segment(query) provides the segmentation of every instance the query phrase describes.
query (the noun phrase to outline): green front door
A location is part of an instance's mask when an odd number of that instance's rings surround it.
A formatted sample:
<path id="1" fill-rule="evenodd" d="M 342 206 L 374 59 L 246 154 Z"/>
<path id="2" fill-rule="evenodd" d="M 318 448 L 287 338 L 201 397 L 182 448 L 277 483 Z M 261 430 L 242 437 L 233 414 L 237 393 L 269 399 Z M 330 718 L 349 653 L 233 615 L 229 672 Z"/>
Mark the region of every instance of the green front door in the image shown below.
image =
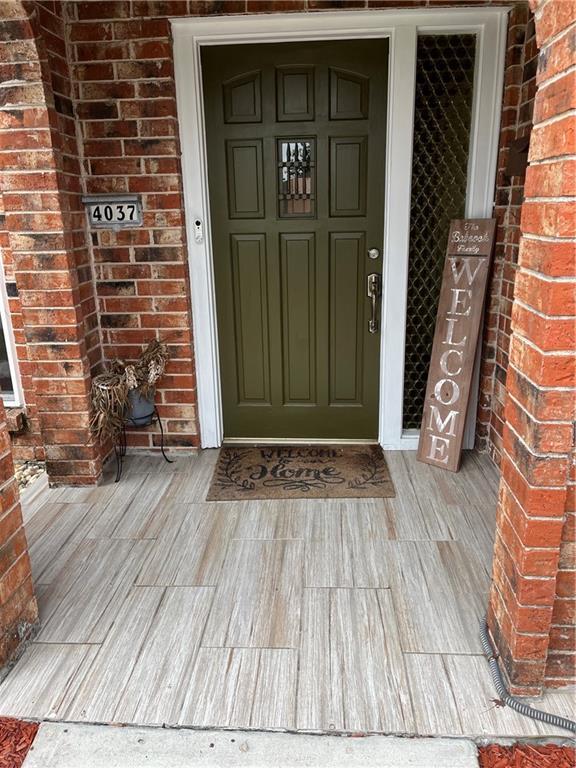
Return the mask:
<path id="1" fill-rule="evenodd" d="M 380 300 L 375 300 L 376 326 L 370 327 L 373 309 L 367 286 L 370 274 L 376 273 L 376 284 L 382 273 L 387 67 L 387 40 L 367 40 L 205 47 L 202 56 L 212 234 L 216 290 L 225 438 L 376 439 L 378 431 L 380 344 Z"/>

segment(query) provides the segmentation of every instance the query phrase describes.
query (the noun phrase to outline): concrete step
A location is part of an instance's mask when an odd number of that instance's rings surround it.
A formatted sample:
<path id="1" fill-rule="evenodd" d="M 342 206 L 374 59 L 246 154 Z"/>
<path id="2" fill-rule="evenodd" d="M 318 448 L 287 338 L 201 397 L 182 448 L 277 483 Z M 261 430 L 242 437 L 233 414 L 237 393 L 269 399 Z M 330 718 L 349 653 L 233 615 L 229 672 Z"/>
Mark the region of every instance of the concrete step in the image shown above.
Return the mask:
<path id="1" fill-rule="evenodd" d="M 127 727 L 43 722 L 23 768 L 189 768 L 327 768 L 479 768 L 475 743 L 466 739 L 424 738 L 408 738 L 385 736 L 346 737 L 254 731 L 220 731 Z"/>

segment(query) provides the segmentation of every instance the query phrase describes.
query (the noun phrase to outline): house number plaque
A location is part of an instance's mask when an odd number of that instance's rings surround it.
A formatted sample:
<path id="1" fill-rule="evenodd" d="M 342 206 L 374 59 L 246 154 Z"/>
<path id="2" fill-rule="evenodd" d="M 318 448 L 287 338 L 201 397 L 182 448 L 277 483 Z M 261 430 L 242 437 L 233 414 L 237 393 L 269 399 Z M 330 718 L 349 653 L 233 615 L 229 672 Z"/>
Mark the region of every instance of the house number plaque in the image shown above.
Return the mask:
<path id="1" fill-rule="evenodd" d="M 459 468 L 466 417 L 493 246 L 496 223 L 494 219 L 452 220 L 450 228 L 430 365 L 417 456 L 420 461 L 455 471 Z"/>
<path id="2" fill-rule="evenodd" d="M 82 201 L 85 205 L 88 213 L 90 226 L 94 228 L 102 228 L 115 229 L 141 227 L 143 222 L 141 197 L 137 195 L 91 195 L 82 197 Z"/>

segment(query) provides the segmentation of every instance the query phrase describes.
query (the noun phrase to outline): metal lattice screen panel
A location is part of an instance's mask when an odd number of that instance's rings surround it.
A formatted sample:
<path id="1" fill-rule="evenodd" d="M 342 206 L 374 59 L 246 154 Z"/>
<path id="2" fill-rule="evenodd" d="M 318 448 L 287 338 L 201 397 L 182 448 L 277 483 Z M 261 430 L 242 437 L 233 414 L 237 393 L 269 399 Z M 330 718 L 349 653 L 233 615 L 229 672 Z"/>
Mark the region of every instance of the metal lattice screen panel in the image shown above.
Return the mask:
<path id="1" fill-rule="evenodd" d="M 476 42 L 475 35 L 420 35 L 417 50 L 415 109 L 407 312 L 403 409 L 403 429 L 420 428 L 436 318 L 449 225 L 451 219 L 463 217 L 465 212 Z"/>

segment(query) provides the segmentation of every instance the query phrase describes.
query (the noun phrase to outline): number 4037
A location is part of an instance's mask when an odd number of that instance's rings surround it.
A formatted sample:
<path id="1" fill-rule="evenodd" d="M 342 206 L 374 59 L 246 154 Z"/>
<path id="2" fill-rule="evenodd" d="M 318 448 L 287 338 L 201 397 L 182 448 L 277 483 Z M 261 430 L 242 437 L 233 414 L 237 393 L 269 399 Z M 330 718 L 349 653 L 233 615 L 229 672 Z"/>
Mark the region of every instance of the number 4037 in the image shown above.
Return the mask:
<path id="1" fill-rule="evenodd" d="M 113 205 L 97 205 L 92 208 L 92 217 L 94 221 L 101 222 L 111 222 L 134 221 L 137 219 L 136 212 L 136 204 L 123 204 L 117 203 Z"/>

